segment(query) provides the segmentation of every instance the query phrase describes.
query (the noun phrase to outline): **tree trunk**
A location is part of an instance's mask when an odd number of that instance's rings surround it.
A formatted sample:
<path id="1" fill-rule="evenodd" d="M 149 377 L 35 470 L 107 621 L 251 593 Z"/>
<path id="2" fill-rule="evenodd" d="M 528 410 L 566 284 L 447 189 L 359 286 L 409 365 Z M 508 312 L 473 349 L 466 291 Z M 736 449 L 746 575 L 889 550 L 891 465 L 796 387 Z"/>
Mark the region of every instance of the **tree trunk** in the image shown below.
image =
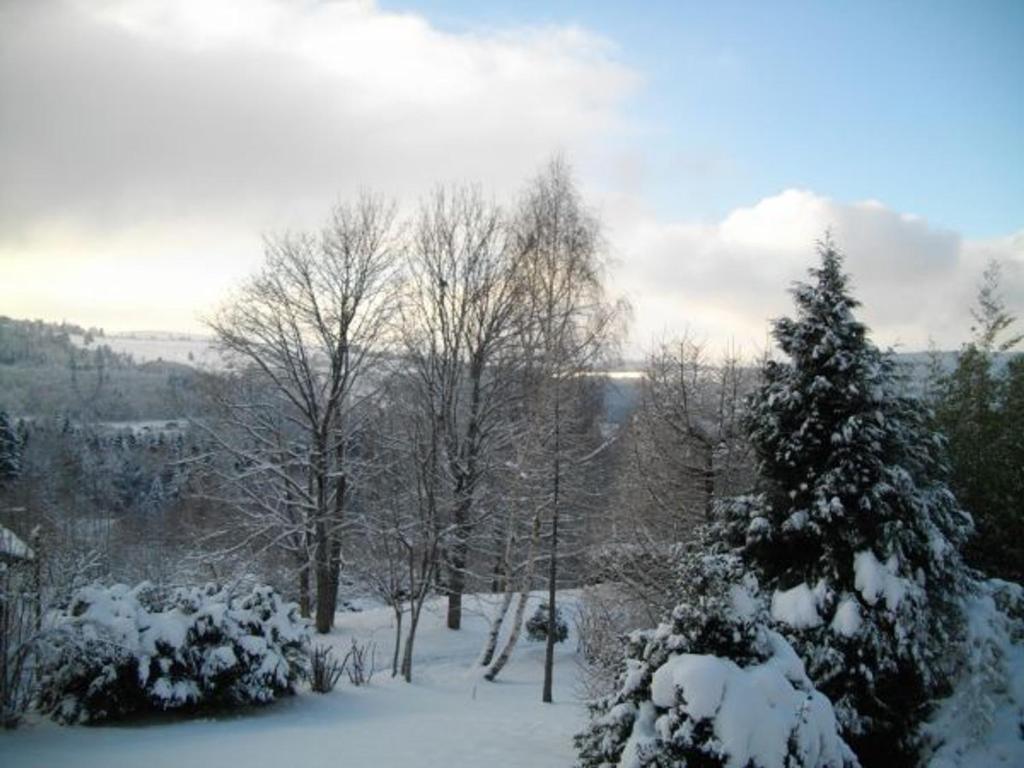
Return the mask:
<path id="1" fill-rule="evenodd" d="M 335 535 L 330 544 L 329 576 L 330 604 L 336 609 L 339 594 L 340 572 L 340 555 L 341 543 Z M 332 627 L 333 625 L 333 613 L 332 615 Z"/>
<path id="2" fill-rule="evenodd" d="M 450 565 L 449 571 L 447 617 L 447 628 L 453 630 L 459 630 L 461 626 L 462 606 L 462 599 L 464 587 L 464 573 L 461 567 L 453 560 Z"/>
<path id="3" fill-rule="evenodd" d="M 42 595 L 43 587 L 42 570 L 43 548 L 40 527 L 36 526 L 32 531 L 30 540 L 34 555 L 32 562 L 32 599 L 33 625 L 36 632 L 41 631 L 43 616 L 43 600 Z"/>
<path id="4" fill-rule="evenodd" d="M 395 604 L 394 608 L 396 620 L 396 625 L 394 646 L 392 668 L 391 676 L 396 677 L 399 673 L 400 645 L 401 645 L 402 627 L 404 611 L 400 601 Z"/>
<path id="5" fill-rule="evenodd" d="M 329 633 L 333 626 L 336 603 L 336 590 L 332 588 L 331 547 L 331 513 L 328 506 L 328 462 L 326 448 L 326 438 L 321 436 L 312 458 L 314 470 L 316 491 L 315 554 L 316 610 L 315 621 L 316 631 L 321 634 Z"/>
<path id="6" fill-rule="evenodd" d="M 500 609 L 496 616 L 492 620 L 487 640 L 479 662 L 479 666 L 486 667 L 490 664 L 493 659 L 504 618 L 507 614 L 513 598 L 513 591 L 509 589 L 505 591 Z"/>
<path id="7" fill-rule="evenodd" d="M 403 651 L 403 655 L 401 667 L 401 674 L 407 683 L 411 683 L 413 653 L 414 641 L 420 615 L 420 609 L 413 605 L 411 607 L 410 624 Z"/>
<path id="8" fill-rule="evenodd" d="M 706 450 L 705 464 L 703 474 L 703 487 L 705 498 L 705 520 L 710 521 L 713 519 L 715 491 L 714 445 L 709 441 Z"/>
<path id="9" fill-rule="evenodd" d="M 548 622 L 545 656 L 542 701 L 547 704 L 552 702 L 554 649 L 557 633 L 556 622 L 557 616 L 556 601 L 557 565 L 558 513 L 556 508 L 553 515 L 552 540 L 549 568 Z"/>
<path id="10" fill-rule="evenodd" d="M 484 676 L 486 680 L 493 682 L 507 664 L 517 643 L 520 634 L 529 597 L 529 582 L 527 581 L 520 592 L 509 636 L 501 652 L 487 671 Z"/>
<path id="11" fill-rule="evenodd" d="M 540 512 L 534 515 L 533 529 L 528 550 L 528 559 L 514 616 L 510 634 L 502 650 L 485 675 L 486 680 L 493 682 L 509 660 L 520 635 L 533 576 L 535 550 L 539 540 L 540 528 Z"/>
<path id="12" fill-rule="evenodd" d="M 501 607 L 492 620 L 488 637 L 478 665 L 485 667 L 489 665 L 493 658 L 502 626 L 509 609 L 515 591 L 510 579 L 509 566 L 511 561 L 514 538 L 513 533 L 513 514 L 510 510 L 503 545 L 496 560 L 493 589 L 494 594 L 500 591 L 504 591 Z"/>
<path id="13" fill-rule="evenodd" d="M 311 603 L 309 566 L 308 562 L 300 568 L 299 577 L 299 608 L 301 617 L 308 619 L 311 614 Z"/>
<path id="14" fill-rule="evenodd" d="M 316 610 L 315 621 L 316 631 L 321 634 L 326 634 L 330 632 L 334 623 L 336 588 L 332 588 L 332 572 L 329 564 L 318 561 L 316 565 Z"/>
<path id="15" fill-rule="evenodd" d="M 468 563 L 468 516 L 470 501 L 468 498 L 457 505 L 455 539 L 448 558 L 448 589 L 447 628 L 457 631 L 461 626 L 463 594 L 465 590 L 466 578 L 466 567 Z"/>
<path id="16" fill-rule="evenodd" d="M 330 586 L 332 606 L 336 606 L 338 601 L 341 561 L 341 530 L 348 487 L 347 476 L 342 473 L 345 460 L 345 445 L 344 440 L 339 439 L 335 452 L 335 470 L 339 475 L 336 480 L 334 509 L 329 532 L 329 564 L 331 576 Z"/>
<path id="17" fill-rule="evenodd" d="M 546 642 L 542 702 L 552 703 L 554 647 L 556 636 L 556 602 L 560 489 L 560 473 L 561 469 L 560 454 L 560 425 L 559 398 L 556 390 L 555 410 L 554 471 L 552 490 L 552 530 L 549 563 L 548 625 Z"/>

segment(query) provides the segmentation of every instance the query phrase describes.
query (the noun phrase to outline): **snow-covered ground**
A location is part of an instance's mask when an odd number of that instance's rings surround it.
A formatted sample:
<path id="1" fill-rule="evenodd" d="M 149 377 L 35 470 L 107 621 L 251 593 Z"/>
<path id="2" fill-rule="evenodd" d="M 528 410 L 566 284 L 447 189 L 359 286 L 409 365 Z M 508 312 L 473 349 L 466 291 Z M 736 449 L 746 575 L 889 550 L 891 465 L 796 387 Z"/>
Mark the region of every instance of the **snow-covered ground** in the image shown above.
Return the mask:
<path id="1" fill-rule="evenodd" d="M 199 335 L 152 332 L 138 332 L 134 333 L 112 334 L 94 338 L 89 346 L 108 345 L 115 353 L 130 354 L 137 363 L 149 362 L 158 360 L 189 365 L 196 367 L 217 369 L 222 366 L 221 356 L 212 337 Z M 84 336 L 73 334 L 70 337 L 75 346 L 86 347 Z"/>
<path id="2" fill-rule="evenodd" d="M 565 768 L 574 764 L 572 736 L 584 727 L 585 709 L 578 700 L 575 628 L 571 626 L 569 640 L 557 647 L 555 705 L 540 703 L 543 645 L 521 638 L 515 656 L 497 683 L 485 683 L 473 670 L 487 627 L 485 616 L 495 606 L 491 598 L 469 597 L 463 630 L 454 633 L 443 627 L 443 605 L 439 600 L 427 606 L 418 638 L 413 684 L 389 678 L 393 633 L 391 610 L 382 608 L 339 614 L 336 632 L 315 642 L 329 642 L 343 656 L 352 638 L 377 643 L 377 672 L 368 688 L 352 688 L 345 679 L 331 695 L 315 695 L 307 690 L 269 706 L 214 717 L 182 718 L 176 715 L 105 726 L 63 727 L 33 715 L 19 731 L 0 733 L 0 767 L 5 768 L 157 768 L 170 767 L 309 768 L 344 765 L 402 768 L 485 766 L 496 768 Z M 1003 648 L 1010 685 L 993 700 L 993 729 L 974 740 L 964 713 L 945 706 L 934 718 L 942 745 L 930 762 L 931 768 L 1017 768 L 1024 765 L 1021 705 L 1024 700 L 1024 646 L 1016 644 Z M 574 596 L 564 595 L 563 606 L 571 612 Z"/>
<path id="3" fill-rule="evenodd" d="M 0 734 L 0 764 L 5 768 L 56 768 L 67 765 L 77 768 L 151 768 L 174 767 L 315 768 L 319 766 L 371 766 L 375 768 L 415 768 L 472 766 L 538 768 L 573 765 L 572 735 L 582 728 L 586 711 L 577 700 L 575 685 L 577 673 L 574 633 L 557 648 L 555 704 L 541 704 L 543 645 L 521 638 L 513 660 L 496 683 L 484 682 L 472 671 L 488 626 L 483 614 L 491 608 L 490 600 L 470 598 L 462 631 L 445 630 L 441 602 L 428 605 L 418 637 L 413 684 L 391 679 L 388 670 L 378 671 L 368 688 L 353 688 L 344 679 L 332 694 L 318 695 L 302 690 L 298 696 L 240 714 L 192 719 L 162 718 L 112 726 L 64 727 L 33 718 L 18 731 Z M 344 654 L 351 637 L 377 642 L 377 667 L 390 667 L 394 621 L 388 608 L 338 615 L 338 627 L 327 640 Z"/>

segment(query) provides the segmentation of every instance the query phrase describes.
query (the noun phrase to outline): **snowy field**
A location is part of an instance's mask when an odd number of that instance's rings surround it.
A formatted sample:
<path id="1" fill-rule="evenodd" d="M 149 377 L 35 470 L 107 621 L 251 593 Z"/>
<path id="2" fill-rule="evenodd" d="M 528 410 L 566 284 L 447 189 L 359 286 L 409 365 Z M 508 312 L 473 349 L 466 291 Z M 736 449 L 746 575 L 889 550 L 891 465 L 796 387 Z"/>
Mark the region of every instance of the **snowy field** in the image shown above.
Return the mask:
<path id="1" fill-rule="evenodd" d="M 159 360 L 209 369 L 216 369 L 222 367 L 222 360 L 211 336 L 149 332 L 136 333 L 111 334 L 95 338 L 90 346 L 107 345 L 116 353 L 131 355 L 137 364 Z M 81 347 L 87 346 L 83 336 L 73 333 L 70 338 L 75 345 Z"/>
<path id="2" fill-rule="evenodd" d="M 368 688 L 354 688 L 344 679 L 332 694 L 319 695 L 304 691 L 269 706 L 226 715 L 186 718 L 174 715 L 103 726 L 60 726 L 33 714 L 19 731 L 0 732 L 0 768 L 170 768 L 193 767 L 304 768 L 351 765 L 378 768 L 457 768 L 464 766 L 503 768 L 566 768 L 576 761 L 571 737 L 585 725 L 585 709 L 578 699 L 575 631 L 570 621 L 570 638 L 557 647 L 555 705 L 540 703 L 543 645 L 522 638 L 512 661 L 496 684 L 482 681 L 473 670 L 487 627 L 485 616 L 494 606 L 492 598 L 468 597 L 463 630 L 454 633 L 443 628 L 443 602 L 428 604 L 418 636 L 413 685 L 389 677 L 394 617 L 388 608 L 375 608 L 355 613 L 340 613 L 334 634 L 316 641 L 330 643 L 342 657 L 352 638 L 377 643 L 377 672 Z M 995 699 L 993 730 L 974 740 L 962 712 L 943 706 L 929 728 L 944 743 L 927 764 L 932 768 L 1021 768 L 1024 764 L 1021 705 L 1024 700 L 1024 647 L 1017 644 L 1003 648 L 1010 686 Z M 571 612 L 573 596 L 565 595 L 563 608 Z M 533 597 L 527 616 L 540 598 Z"/>
<path id="3" fill-rule="evenodd" d="M 415 768 L 472 766 L 538 768 L 573 765 L 572 735 L 584 725 L 585 709 L 577 700 L 575 634 L 557 647 L 555 705 L 541 704 L 543 645 L 521 638 L 514 657 L 497 683 L 482 682 L 472 671 L 488 626 L 483 614 L 491 606 L 479 598 L 469 598 L 463 629 L 454 633 L 444 628 L 440 601 L 427 606 L 417 638 L 413 684 L 391 679 L 388 670 L 378 671 L 368 688 L 352 688 L 345 679 L 331 694 L 319 695 L 303 690 L 296 696 L 243 714 L 191 719 L 159 718 L 112 726 L 64 727 L 34 717 L 17 732 L 0 733 L 0 767 L 5 768 L 145 768 L 182 767 L 307 768 L 347 766 Z M 390 667 L 393 626 L 390 608 L 340 614 L 335 632 L 327 639 L 343 656 L 351 637 L 377 642 L 377 667 Z"/>

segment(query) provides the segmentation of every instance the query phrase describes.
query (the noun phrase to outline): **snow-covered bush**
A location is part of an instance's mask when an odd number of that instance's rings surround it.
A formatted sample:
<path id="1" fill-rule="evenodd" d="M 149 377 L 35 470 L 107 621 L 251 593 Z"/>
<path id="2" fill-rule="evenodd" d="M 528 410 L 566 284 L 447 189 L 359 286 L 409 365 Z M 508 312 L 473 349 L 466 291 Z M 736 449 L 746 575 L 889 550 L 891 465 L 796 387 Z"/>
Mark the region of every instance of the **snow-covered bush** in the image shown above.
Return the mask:
<path id="1" fill-rule="evenodd" d="M 971 593 L 965 600 L 966 632 L 954 652 L 960 661 L 953 683 L 951 695 L 943 700 L 924 730 L 932 754 L 929 761 L 930 766 L 968 766 L 984 760 L 977 752 L 983 753 L 993 745 L 1001 745 L 999 760 L 1007 764 L 1016 763 L 1008 752 L 1008 745 L 1015 743 L 1018 759 L 1024 756 L 1024 609 L 1024 587 L 1000 580 L 975 582 Z"/>
<path id="2" fill-rule="evenodd" d="M 92 722 L 146 710 L 231 706 L 268 702 L 292 690 L 296 679 L 304 672 L 309 633 L 294 604 L 285 604 L 270 587 L 258 587 L 241 597 L 213 586 L 177 590 L 163 597 L 145 583 L 132 589 L 124 585 L 86 587 L 76 593 L 64 615 L 59 618 L 40 657 L 38 707 L 56 720 L 67 723 Z"/>
<path id="3" fill-rule="evenodd" d="M 679 604 L 671 620 L 653 632 L 637 632 L 630 635 L 625 668 L 620 677 L 618 692 L 592 705 L 590 729 L 576 737 L 580 766 L 587 768 L 638 768 L 682 765 L 707 767 L 742 766 L 752 768 L 839 768 L 856 765 L 856 759 L 839 734 L 839 728 L 830 701 L 812 685 L 790 643 L 765 625 L 766 609 L 753 581 L 744 575 L 739 559 L 729 555 L 692 556 L 683 567 L 695 577 L 696 600 Z"/>
<path id="4" fill-rule="evenodd" d="M 528 638 L 534 641 L 544 641 L 548 638 L 549 606 L 547 602 L 541 602 L 528 620 L 525 626 Z M 561 609 L 556 606 L 555 613 L 555 643 L 565 642 L 568 636 L 568 626 L 562 615 Z"/>

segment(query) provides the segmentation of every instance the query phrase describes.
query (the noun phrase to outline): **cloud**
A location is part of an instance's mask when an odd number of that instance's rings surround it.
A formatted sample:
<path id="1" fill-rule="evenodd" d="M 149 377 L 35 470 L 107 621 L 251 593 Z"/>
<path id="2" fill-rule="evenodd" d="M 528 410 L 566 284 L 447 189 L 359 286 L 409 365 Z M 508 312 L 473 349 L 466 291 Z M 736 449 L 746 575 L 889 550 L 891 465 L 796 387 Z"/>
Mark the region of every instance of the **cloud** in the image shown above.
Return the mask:
<path id="1" fill-rule="evenodd" d="M 573 26 L 443 31 L 419 15 L 381 10 L 373 2 L 292 0 L 8 0 L 0 5 L 0 308 L 7 314 L 69 319 L 114 328 L 196 329 L 196 314 L 209 309 L 259 259 L 261 232 L 316 225 L 331 203 L 365 186 L 409 201 L 440 181 L 475 181 L 505 199 L 554 151 L 563 150 L 583 165 L 600 169 L 589 192 L 604 189 L 600 206 L 617 265 L 611 286 L 628 294 L 635 306 L 632 352 L 655 337 L 689 328 L 715 341 L 731 338 L 749 348 L 765 344 L 767 320 L 791 309 L 785 288 L 814 262 L 813 242 L 829 227 L 846 253 L 864 315 L 883 343 L 959 345 L 969 330 L 968 311 L 984 264 L 991 256 L 1003 260 L 1009 306 L 1024 315 L 1024 234 L 978 243 L 876 202 L 842 203 L 810 191 L 788 190 L 712 222 L 666 221 L 644 207 L 649 175 L 662 186 L 677 177 L 711 176 L 723 159 L 688 147 L 651 165 L 623 137 L 638 137 L 626 107 L 642 79 L 619 61 L 613 44 Z"/>
<path id="2" fill-rule="evenodd" d="M 829 230 L 845 254 L 855 294 L 863 303 L 861 313 L 880 343 L 921 350 L 932 340 L 941 347 L 954 348 L 967 339 L 970 326 L 969 310 L 987 260 L 997 258 L 1004 266 L 1003 288 L 1008 307 L 1020 314 L 1024 308 L 1024 234 L 987 241 L 966 241 L 954 232 L 934 227 L 919 217 L 893 211 L 877 201 L 842 203 L 806 190 L 788 190 L 750 206 L 734 210 L 719 222 L 704 224 L 663 222 L 628 200 L 605 205 L 617 258 L 615 283 L 623 287 L 636 305 L 633 350 L 659 338 L 688 330 L 715 342 L 734 341 L 749 350 L 765 347 L 769 319 L 792 311 L 787 286 L 806 276 L 806 269 L 815 263 L 815 242 Z"/>
<path id="3" fill-rule="evenodd" d="M 262 218 L 369 185 L 395 192 L 419 190 L 436 180 L 470 178 L 504 190 L 558 146 L 578 147 L 616 127 L 619 104 L 636 82 L 636 76 L 613 60 L 609 44 L 575 28 L 543 28 L 509 32 L 450 34 L 435 29 L 419 16 L 383 12 L 368 2 L 309 3 L 280 0 L 135 0 L 124 2 L 14 1 L 0 16 L 0 89 L 6 118 L 0 124 L 0 166 L 6 170 L 0 200 L 5 230 L 43 214 L 100 219 L 113 223 L 217 206 L 219 216 L 254 207 Z"/>
<path id="4" fill-rule="evenodd" d="M 25 272 L 13 262 L 32 260 L 34 273 L 48 272 L 54 287 L 0 285 L 0 300 L 9 312 L 32 305 L 38 314 L 62 315 L 76 279 L 118 275 L 92 266 L 113 261 L 126 267 L 105 298 L 104 320 L 115 326 L 140 325 L 127 294 L 146 294 L 148 284 L 185 282 L 176 260 L 210 264 L 204 283 L 225 283 L 259 256 L 259 232 L 315 225 L 333 201 L 366 187 L 400 197 L 417 197 L 438 181 L 475 181 L 502 195 L 510 192 L 550 154 L 563 149 L 578 156 L 623 127 L 621 106 L 640 80 L 616 60 L 612 44 L 573 26 L 445 33 L 417 15 L 384 11 L 371 2 L 295 2 L 285 0 L 12 0 L 0 6 L 0 169 L 0 265 L 7 275 Z M 193 326 L 194 300 L 168 297 L 164 319 Z M 149 275 L 130 261 L 146 262 Z"/>

